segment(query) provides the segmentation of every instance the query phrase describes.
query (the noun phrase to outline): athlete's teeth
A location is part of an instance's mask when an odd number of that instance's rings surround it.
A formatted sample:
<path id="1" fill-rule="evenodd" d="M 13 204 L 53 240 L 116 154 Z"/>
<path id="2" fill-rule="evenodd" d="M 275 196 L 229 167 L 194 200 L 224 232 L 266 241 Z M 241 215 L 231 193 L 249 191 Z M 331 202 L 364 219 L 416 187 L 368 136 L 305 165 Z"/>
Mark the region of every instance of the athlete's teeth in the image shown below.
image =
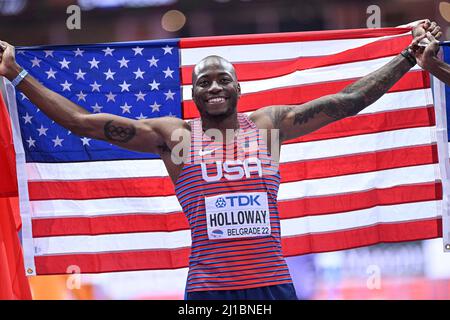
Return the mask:
<path id="1" fill-rule="evenodd" d="M 208 101 L 210 102 L 220 102 L 224 101 L 224 98 L 213 98 Z"/>

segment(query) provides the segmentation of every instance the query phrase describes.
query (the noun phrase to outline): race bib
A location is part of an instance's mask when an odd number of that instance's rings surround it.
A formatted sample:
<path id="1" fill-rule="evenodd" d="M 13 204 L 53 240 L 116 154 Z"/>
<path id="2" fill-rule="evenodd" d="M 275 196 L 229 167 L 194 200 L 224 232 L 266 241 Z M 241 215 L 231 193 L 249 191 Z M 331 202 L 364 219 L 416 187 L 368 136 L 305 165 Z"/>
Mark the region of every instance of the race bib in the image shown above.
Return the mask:
<path id="1" fill-rule="evenodd" d="M 248 237 L 254 237 L 267 236 L 271 234 L 270 213 L 268 204 L 267 193 L 263 192 L 250 192 L 248 193 L 231 193 L 208 197 L 205 197 L 205 204 L 207 223 L 207 231 L 209 239 L 226 239 Z"/>

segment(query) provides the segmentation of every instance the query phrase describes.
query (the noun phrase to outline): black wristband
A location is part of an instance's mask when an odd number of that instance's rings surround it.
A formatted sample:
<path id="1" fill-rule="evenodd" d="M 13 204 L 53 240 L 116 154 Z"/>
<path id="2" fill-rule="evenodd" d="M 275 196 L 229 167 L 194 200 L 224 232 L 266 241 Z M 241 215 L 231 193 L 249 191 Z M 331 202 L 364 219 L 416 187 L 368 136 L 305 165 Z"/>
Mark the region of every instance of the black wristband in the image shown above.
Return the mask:
<path id="1" fill-rule="evenodd" d="M 417 61 L 415 57 L 411 53 L 408 49 L 407 47 L 406 49 L 401 52 L 400 54 L 409 61 L 412 67 L 414 67 L 416 65 Z"/>

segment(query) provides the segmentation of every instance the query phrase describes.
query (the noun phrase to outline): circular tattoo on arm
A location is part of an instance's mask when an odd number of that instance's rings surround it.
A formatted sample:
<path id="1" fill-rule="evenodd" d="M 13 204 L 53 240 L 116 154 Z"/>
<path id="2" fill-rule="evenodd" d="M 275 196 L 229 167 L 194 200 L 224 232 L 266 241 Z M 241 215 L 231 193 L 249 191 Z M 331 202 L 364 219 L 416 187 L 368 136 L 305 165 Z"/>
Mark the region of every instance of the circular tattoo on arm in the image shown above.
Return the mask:
<path id="1" fill-rule="evenodd" d="M 125 143 L 131 140 L 136 134 L 136 129 L 133 125 L 127 126 L 123 126 L 115 125 L 113 124 L 113 120 L 111 120 L 106 123 L 104 127 L 104 133 L 108 140 L 112 141 Z"/>

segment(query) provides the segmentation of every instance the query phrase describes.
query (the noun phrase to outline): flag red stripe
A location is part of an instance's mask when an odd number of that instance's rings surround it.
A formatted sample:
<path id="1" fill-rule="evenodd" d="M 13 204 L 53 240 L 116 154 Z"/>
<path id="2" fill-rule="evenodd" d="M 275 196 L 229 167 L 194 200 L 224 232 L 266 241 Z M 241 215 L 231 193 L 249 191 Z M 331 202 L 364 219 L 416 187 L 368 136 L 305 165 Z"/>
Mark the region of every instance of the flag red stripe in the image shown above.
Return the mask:
<path id="1" fill-rule="evenodd" d="M 338 176 L 397 168 L 419 165 L 438 163 L 437 145 L 424 145 L 422 146 L 406 147 L 351 155 L 304 161 L 299 161 L 284 163 L 280 164 L 280 173 L 283 183 Z"/>
<path id="2" fill-rule="evenodd" d="M 375 189 L 347 194 L 279 201 L 278 205 L 281 219 L 285 219 L 365 209 L 380 205 L 389 205 L 442 199 L 442 186 L 440 182 L 399 186 L 382 189 Z M 34 238 L 43 237 L 58 236 L 91 235 L 143 232 L 165 232 L 185 230 L 190 229 L 187 221 L 182 211 L 168 214 L 128 214 L 113 216 L 91 217 L 79 217 L 32 219 Z"/>
<path id="3" fill-rule="evenodd" d="M 396 186 L 388 188 L 372 189 L 358 192 L 335 195 L 279 201 L 278 206 L 281 218 L 284 219 L 327 214 L 367 209 L 377 206 L 386 205 L 393 205 L 423 201 L 442 200 L 442 186 L 441 182 L 431 182 L 429 183 Z"/>
<path id="4" fill-rule="evenodd" d="M 437 149 L 435 145 L 426 145 L 392 149 L 380 151 L 328 158 L 284 163 L 280 165 L 280 172 L 283 182 L 322 178 L 350 174 L 418 165 L 437 163 Z M 139 178 L 88 180 L 64 181 L 44 181 L 28 183 L 30 200 L 54 200 L 63 199 L 70 200 L 83 200 L 122 197 L 142 197 L 175 195 L 173 185 L 169 177 L 149 177 L 145 178 Z"/>
<path id="5" fill-rule="evenodd" d="M 314 234 L 283 238 L 282 243 L 284 256 L 289 256 L 314 252 L 320 252 L 345 249 L 369 245 L 381 242 L 398 242 L 441 237 L 442 223 L 441 219 L 429 219 L 416 221 L 375 225 L 351 230 L 337 231 L 321 234 Z M 123 271 L 174 269 L 187 267 L 190 248 L 121 252 L 90 254 L 77 254 L 42 256 L 35 256 L 36 272 L 41 275 L 50 274 L 65 274 L 68 267 L 76 263 L 83 273 L 93 273 Z"/>
<path id="6" fill-rule="evenodd" d="M 291 256 L 308 253 L 318 253 L 328 251 L 333 251 L 370 245 L 382 242 L 398 242 L 428 239 L 442 237 L 442 218 L 397 223 L 379 224 L 367 227 L 360 227 L 352 230 L 338 231 L 327 233 L 305 235 L 282 238 L 283 256 Z"/>
<path id="7" fill-rule="evenodd" d="M 66 274 L 69 266 L 76 264 L 80 269 L 82 273 L 99 273 L 106 272 L 129 271 L 148 270 L 171 269 L 183 268 L 188 266 L 188 259 L 191 248 L 186 248 L 151 250 L 147 250 L 109 253 L 83 254 L 56 255 L 52 256 L 35 256 L 35 262 L 36 270 L 38 275 L 53 274 Z"/>
<path id="8" fill-rule="evenodd" d="M 225 36 L 201 37 L 184 38 L 180 40 L 179 45 L 181 49 L 216 46 L 230 46 L 237 45 L 262 44 L 288 42 L 309 41 L 349 39 L 370 38 L 400 35 L 409 32 L 410 28 L 384 28 L 382 29 L 362 29 L 340 30 L 311 31 L 303 32 L 270 33 L 264 34 L 235 35 Z"/>
<path id="9" fill-rule="evenodd" d="M 34 182 L 30 181 L 28 184 L 30 200 L 54 200 L 58 199 L 83 200 L 107 198 L 126 197 L 140 197 L 163 196 L 173 196 L 175 193 L 172 181 L 169 177 L 146 177 L 142 178 L 135 177 L 131 178 L 104 179 L 94 180 L 82 180 L 44 181 Z"/>
<path id="10" fill-rule="evenodd" d="M 271 61 L 255 62 L 233 62 L 239 81 L 249 81 L 277 77 L 289 74 L 299 70 L 311 69 L 319 67 L 349 63 L 386 57 L 395 55 L 402 51 L 411 41 L 411 35 L 398 37 L 394 43 L 391 39 L 384 39 L 356 48 L 344 51 L 336 54 L 314 57 L 301 57 L 293 59 Z M 192 84 L 192 73 L 194 65 L 181 67 L 181 79 L 183 85 Z"/>
<path id="11" fill-rule="evenodd" d="M 249 112 L 265 106 L 274 105 L 284 105 L 301 104 L 329 94 L 335 94 L 354 82 L 359 79 L 347 79 L 344 80 L 320 83 L 307 84 L 298 86 L 286 87 L 246 94 L 242 95 L 238 103 L 238 112 Z M 428 73 L 424 71 L 412 71 L 403 76 L 388 92 L 396 92 L 420 89 L 430 88 L 430 78 Z M 183 119 L 189 119 L 199 117 L 197 108 L 192 100 L 183 101 Z"/>

